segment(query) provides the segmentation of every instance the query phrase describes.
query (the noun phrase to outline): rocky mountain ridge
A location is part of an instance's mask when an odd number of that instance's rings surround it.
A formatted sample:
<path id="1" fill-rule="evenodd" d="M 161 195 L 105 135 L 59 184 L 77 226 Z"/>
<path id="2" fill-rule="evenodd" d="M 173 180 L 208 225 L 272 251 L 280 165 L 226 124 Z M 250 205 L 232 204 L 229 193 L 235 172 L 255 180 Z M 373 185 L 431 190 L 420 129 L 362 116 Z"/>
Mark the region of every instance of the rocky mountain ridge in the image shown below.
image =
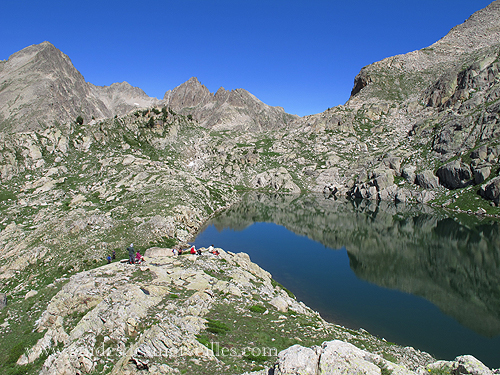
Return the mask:
<path id="1" fill-rule="evenodd" d="M 283 130 L 287 124 L 299 117 L 285 113 L 283 108 L 267 106 L 246 90 L 240 89 L 228 91 L 221 87 L 214 95 L 194 77 L 172 90 L 166 92 L 163 104 L 181 113 L 191 114 L 203 126 L 217 131 L 233 129 L 254 132 L 260 132 L 264 130 Z"/>
<path id="2" fill-rule="evenodd" d="M 382 95 L 381 90 L 382 80 L 402 74 L 407 76 L 403 79 L 408 80 L 408 75 L 418 72 L 420 77 L 411 82 L 414 91 L 406 93 L 400 90 L 399 94 L 412 100 L 418 98 L 418 93 L 434 81 L 438 79 L 440 75 L 451 68 L 456 69 L 473 55 L 479 56 L 483 55 L 485 50 L 498 45 L 500 34 L 498 27 L 498 15 L 500 11 L 500 4 L 494 0 L 489 6 L 473 14 L 462 24 L 456 26 L 445 36 L 428 47 L 405 54 L 387 58 L 364 67 L 356 77 L 349 104 L 359 103 L 359 100 L 352 100 L 361 96 L 362 101 L 372 97 Z M 399 87 L 389 84 L 382 87 L 390 92 Z M 361 95 L 357 95 L 363 89 L 368 86 Z M 378 91 L 371 91 L 372 87 Z"/>
<path id="3" fill-rule="evenodd" d="M 111 113 L 100 100 L 94 98 L 82 75 L 74 68 L 69 58 L 48 42 L 44 42 L 39 45 L 30 46 L 12 55 L 7 61 L 3 62 L 0 74 L 0 118 L 2 131 L 32 131 L 40 129 L 42 123 L 53 124 L 56 120 L 60 125 L 73 120 L 80 114 L 90 117 L 110 117 Z"/>
<path id="4" fill-rule="evenodd" d="M 453 29 L 449 34 L 431 46 L 418 51 L 385 59 L 363 68 L 356 78 L 351 98 L 346 104 L 298 120 L 292 127 L 304 133 L 334 140 L 350 140 L 358 155 L 334 153 L 340 158 L 338 179 L 332 181 L 329 191 L 361 198 L 375 199 L 435 201 L 456 209 L 465 207 L 461 204 L 455 205 L 453 199 L 443 198 L 441 187 L 455 190 L 455 195 L 462 195 L 456 189 L 466 188 L 494 201 L 499 201 L 486 191 L 496 191 L 498 163 L 494 156 L 498 142 L 498 65 L 500 45 L 498 39 L 500 4 L 496 0 L 488 7 L 475 13 L 469 20 Z M 405 179 L 410 185 L 393 184 L 401 178 Z M 426 190 L 415 193 L 412 183 Z M 473 211 L 483 212 L 486 208 L 476 206 Z M 457 158 L 462 161 L 458 169 L 454 163 Z M 482 158 L 478 159 L 477 149 L 481 149 Z"/>
<path id="5" fill-rule="evenodd" d="M 124 115 L 135 109 L 153 106 L 167 106 L 179 111 L 186 107 L 196 107 L 190 109 L 190 113 L 205 126 L 220 128 L 239 128 L 256 131 L 268 128 L 272 123 L 272 128 L 282 127 L 296 116 L 286 114 L 282 108 L 267 106 L 245 90 L 239 89 L 228 92 L 221 87 L 215 95 L 211 93 L 194 78 L 166 93 L 163 101 L 147 96 L 144 91 L 125 82 L 115 83 L 110 86 L 96 86 L 85 81 L 83 77 L 74 67 L 68 57 L 47 41 L 37 45 L 32 45 L 14 54 L 6 61 L 0 62 L 0 129 L 8 132 L 31 131 L 41 130 L 56 123 L 61 124 L 73 121 L 80 115 L 88 122 L 92 119 L 101 119 Z"/>

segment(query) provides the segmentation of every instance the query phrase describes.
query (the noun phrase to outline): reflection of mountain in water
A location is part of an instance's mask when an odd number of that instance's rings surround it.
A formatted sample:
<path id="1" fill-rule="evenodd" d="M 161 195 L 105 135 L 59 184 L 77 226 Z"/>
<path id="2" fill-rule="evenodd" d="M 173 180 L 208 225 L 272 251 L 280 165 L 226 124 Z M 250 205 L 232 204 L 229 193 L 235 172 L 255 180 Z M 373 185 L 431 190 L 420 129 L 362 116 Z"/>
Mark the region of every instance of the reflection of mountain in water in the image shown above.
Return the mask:
<path id="1" fill-rule="evenodd" d="M 351 267 L 358 277 L 385 287 L 392 288 L 424 297 L 439 307 L 442 311 L 483 336 L 493 337 L 500 334 L 500 228 L 499 222 L 487 221 L 468 216 L 452 217 L 426 206 L 410 206 L 385 202 L 337 200 L 324 199 L 321 195 L 292 196 L 268 195 L 255 193 L 247 196 L 244 201 L 221 214 L 210 223 L 219 229 L 225 228 L 242 229 L 254 222 L 273 222 L 283 226 L 299 235 L 304 235 L 330 248 L 337 249 L 345 246 L 349 255 Z"/>

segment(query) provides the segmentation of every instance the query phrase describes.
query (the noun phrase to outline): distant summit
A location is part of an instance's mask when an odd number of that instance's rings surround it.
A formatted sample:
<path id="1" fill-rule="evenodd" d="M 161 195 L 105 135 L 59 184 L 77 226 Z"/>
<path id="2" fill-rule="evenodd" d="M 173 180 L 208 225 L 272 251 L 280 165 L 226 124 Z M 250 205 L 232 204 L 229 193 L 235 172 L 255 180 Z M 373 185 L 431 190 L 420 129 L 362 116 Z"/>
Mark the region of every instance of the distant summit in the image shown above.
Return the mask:
<path id="1" fill-rule="evenodd" d="M 285 113 L 282 108 L 268 106 L 243 89 L 230 91 L 220 90 L 214 95 L 194 77 L 178 87 L 167 92 L 163 101 L 148 96 L 142 89 L 132 86 L 126 82 L 115 83 L 110 86 L 96 86 L 85 81 L 84 77 L 75 69 L 69 57 L 48 42 L 36 45 L 32 45 L 10 56 L 8 60 L 0 62 L 0 130 L 10 132 L 20 132 L 36 130 L 58 123 L 63 124 L 74 120 L 81 115 L 87 123 L 91 118 L 100 119 L 123 115 L 137 108 L 153 106 L 169 106 L 180 112 L 192 114 L 201 124 L 211 128 L 234 128 L 259 130 L 270 127 L 277 129 L 296 117 Z"/>
<path id="2" fill-rule="evenodd" d="M 257 131 L 282 128 L 299 116 L 287 114 L 282 107 L 272 107 L 265 104 L 244 89 L 238 89 L 227 91 L 223 87 L 219 88 L 215 94 L 210 92 L 205 86 L 200 83 L 196 77 L 192 77 L 186 82 L 166 93 L 164 97 L 164 105 L 171 107 L 175 110 L 192 114 L 195 119 L 199 121 L 202 126 L 219 130 L 226 129 L 235 129 Z"/>
<path id="3" fill-rule="evenodd" d="M 65 123 L 73 120 L 78 116 L 82 116 L 87 120 L 93 118 L 105 118 L 123 114 L 135 107 L 149 105 L 156 100 L 147 96 L 142 90 L 132 87 L 126 83 L 118 84 L 107 87 L 98 87 L 86 82 L 84 78 L 74 67 L 69 57 L 46 41 L 37 45 L 32 45 L 10 56 L 8 60 L 0 63 L 0 129 L 13 132 L 36 130 L 56 123 Z"/>
<path id="4" fill-rule="evenodd" d="M 92 94 L 97 98 L 103 102 L 110 112 L 112 116 L 125 114 L 138 107 L 147 107 L 153 105 L 155 105 L 160 101 L 155 98 L 150 97 L 140 88 L 132 86 L 126 82 L 119 83 L 114 83 L 109 86 L 96 86 L 88 82 Z"/>

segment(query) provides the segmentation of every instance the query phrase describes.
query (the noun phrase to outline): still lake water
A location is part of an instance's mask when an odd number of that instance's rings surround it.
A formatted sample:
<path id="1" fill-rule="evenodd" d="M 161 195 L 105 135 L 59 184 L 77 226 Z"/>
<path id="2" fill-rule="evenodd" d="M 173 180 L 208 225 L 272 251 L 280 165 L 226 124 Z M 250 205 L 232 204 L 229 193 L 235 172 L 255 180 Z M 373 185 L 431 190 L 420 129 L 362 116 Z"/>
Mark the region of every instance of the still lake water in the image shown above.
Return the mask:
<path id="1" fill-rule="evenodd" d="M 440 359 L 453 360 L 457 355 L 471 354 L 491 368 L 500 368 L 500 226 L 498 222 L 477 219 L 467 216 L 450 217 L 446 213 L 423 206 L 407 206 L 398 204 L 325 199 L 315 195 L 289 196 L 250 194 L 239 204 L 220 214 L 206 225 L 193 243 L 198 247 L 207 247 L 211 244 L 227 251 L 248 253 L 253 261 L 271 273 L 275 279 L 294 293 L 302 301 L 315 310 L 319 311 L 324 319 L 354 329 L 363 328 L 371 333 L 402 345 L 409 345 L 428 352 Z"/>

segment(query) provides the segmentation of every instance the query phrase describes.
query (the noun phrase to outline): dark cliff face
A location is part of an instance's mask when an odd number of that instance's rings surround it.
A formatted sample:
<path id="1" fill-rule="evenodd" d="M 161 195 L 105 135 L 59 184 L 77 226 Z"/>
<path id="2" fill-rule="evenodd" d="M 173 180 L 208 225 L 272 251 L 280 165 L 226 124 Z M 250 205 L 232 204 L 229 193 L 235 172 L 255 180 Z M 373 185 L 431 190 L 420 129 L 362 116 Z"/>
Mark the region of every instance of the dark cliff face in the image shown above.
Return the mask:
<path id="1" fill-rule="evenodd" d="M 370 83 L 371 83 L 371 78 L 367 75 L 366 70 L 362 69 L 355 79 L 353 88 L 351 92 L 351 97 L 355 96 L 357 94 L 365 87 Z"/>

